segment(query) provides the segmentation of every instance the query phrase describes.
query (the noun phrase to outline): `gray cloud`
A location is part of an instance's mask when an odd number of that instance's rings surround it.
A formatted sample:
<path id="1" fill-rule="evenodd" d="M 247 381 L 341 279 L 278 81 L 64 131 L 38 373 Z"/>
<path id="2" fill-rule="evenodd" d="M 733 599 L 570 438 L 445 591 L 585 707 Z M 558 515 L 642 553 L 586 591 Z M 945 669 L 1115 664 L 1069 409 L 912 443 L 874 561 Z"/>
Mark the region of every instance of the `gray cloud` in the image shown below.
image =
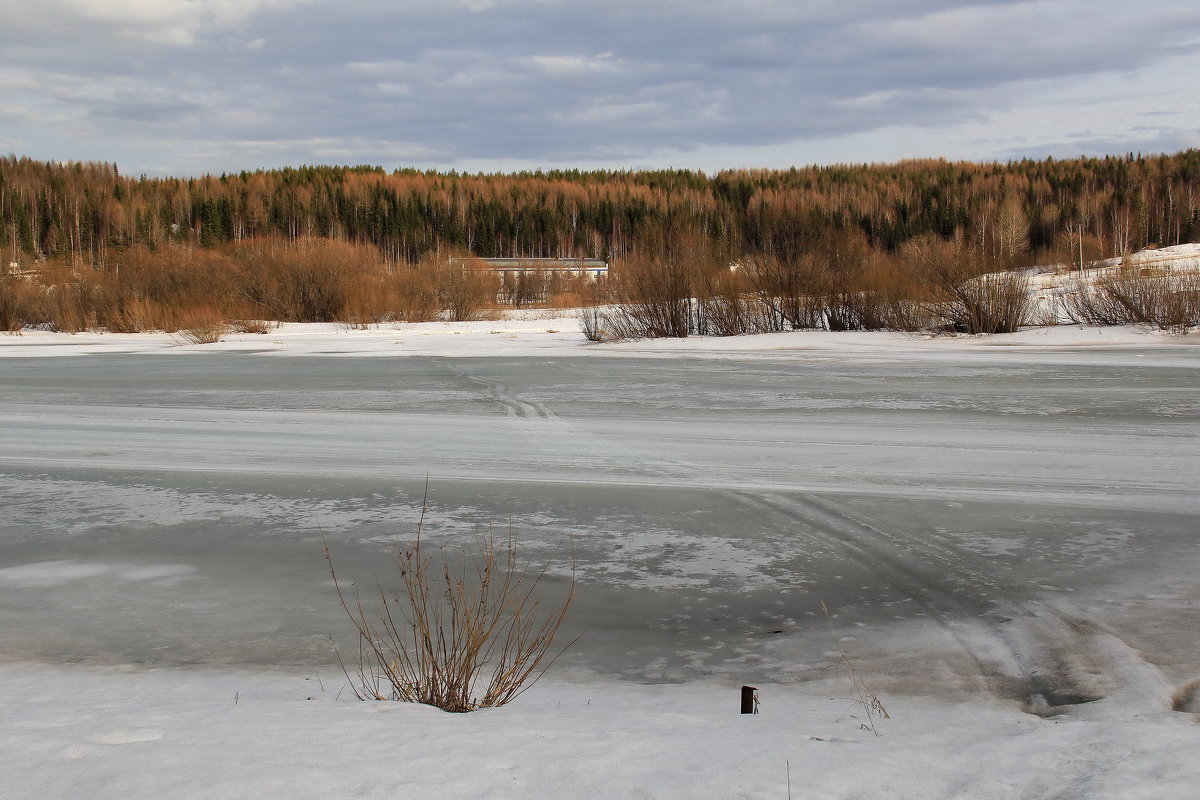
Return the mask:
<path id="1" fill-rule="evenodd" d="M 202 108 L 200 104 L 167 96 L 153 97 L 143 97 L 124 93 L 109 100 L 92 104 L 90 114 L 100 118 L 110 118 L 121 122 L 142 123 L 157 123 L 190 118 Z"/>
<path id="2" fill-rule="evenodd" d="M 985 121 L 999 108 L 1012 110 L 1047 88 L 1106 74 L 1153 71 L 1168 58 L 1194 53 L 1200 41 L 1200 11 L 1180 2 L 1145 2 L 1137 8 L 1108 0 L 1043 0 L 1039 2 L 928 0 L 839 3 L 750 0 L 741 3 L 517 0 L 394 3 L 381 0 L 209 0 L 147 0 L 116 5 L 102 0 L 48 0 L 16 14 L 16 0 L 0 0 L 2 17 L 18 21 L 0 31 L 0 95 L 23 112 L 6 138 L 74 152 L 29 152 L 33 156 L 131 160 L 130 170 L 165 164 L 172 171 L 218 170 L 303 162 L 452 165 L 458 162 L 632 163 L 659 153 L 833 139 L 906 126 L 932 130 Z M 1194 110 L 1159 138 L 1183 140 L 1198 126 Z M 1027 145 L 1004 145 L 1005 131 L 996 131 L 996 158 Z M 1093 138 L 1123 141 L 1145 133 L 1113 130 Z"/>

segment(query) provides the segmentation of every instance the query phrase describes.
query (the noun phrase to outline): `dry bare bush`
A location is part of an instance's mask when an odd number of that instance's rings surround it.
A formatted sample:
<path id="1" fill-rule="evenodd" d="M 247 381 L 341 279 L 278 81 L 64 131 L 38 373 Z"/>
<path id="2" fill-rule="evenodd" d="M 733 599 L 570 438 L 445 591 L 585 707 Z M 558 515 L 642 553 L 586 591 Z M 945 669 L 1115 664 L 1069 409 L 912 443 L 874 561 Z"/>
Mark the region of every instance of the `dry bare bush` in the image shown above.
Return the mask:
<path id="1" fill-rule="evenodd" d="M 981 328 L 976 319 L 991 296 L 976 297 L 969 287 L 962 287 L 965 276 L 945 284 L 956 293 L 951 298 L 934 294 L 928 269 L 915 270 L 872 251 L 863 235 L 844 232 L 810 244 L 811 252 L 749 255 L 731 268 L 701 251 L 696 262 L 680 263 L 670 250 L 666 255 L 634 255 L 615 269 L 615 294 L 608 305 L 588 308 L 581 323 L 586 338 L 627 339 L 693 335 L 737 335 L 816 328 L 835 330 L 918 330 L 949 323 L 944 314 L 952 309 L 965 327 Z M 940 298 L 939 314 L 932 308 Z"/>
<path id="2" fill-rule="evenodd" d="M 710 333 L 710 310 L 724 315 L 727 324 L 740 313 L 740 301 L 731 302 L 738 278 L 729 274 L 731 260 L 705 231 L 691 220 L 680 219 L 666 225 L 647 235 L 648 246 L 615 263 L 609 277 L 616 303 L 609 308 L 606 327 L 612 339 L 676 338 Z"/>
<path id="3" fill-rule="evenodd" d="M 923 285 L 925 302 L 931 314 L 941 320 L 941 327 L 958 332 L 973 334 L 1013 333 L 1028 323 L 1032 301 L 1028 275 L 1021 272 L 1006 271 L 990 272 L 987 264 L 964 247 L 961 241 L 943 241 L 927 237 L 913 243 L 904 253 L 914 274 Z"/>
<path id="4" fill-rule="evenodd" d="M 135 333 L 145 331 L 153 331 L 176 332 L 180 327 L 179 318 L 181 314 L 186 314 L 190 309 L 176 307 L 138 296 L 124 297 L 118 296 L 108 289 L 103 289 L 101 295 L 103 301 L 96 306 L 98 322 L 112 333 Z"/>
<path id="5" fill-rule="evenodd" d="M 928 327 L 930 316 L 910 271 L 871 249 L 863 236 L 853 232 L 836 232 L 818 241 L 808 243 L 809 251 L 756 255 L 745 259 L 742 265 L 748 282 L 758 299 L 758 310 L 763 319 L 759 329 L 776 331 L 826 328 L 830 330 L 915 330 Z"/>
<path id="6" fill-rule="evenodd" d="M 516 270 L 504 274 L 501 280 L 498 294 L 503 302 L 516 307 L 520 307 L 542 302 L 545 298 L 547 276 L 544 270 Z"/>
<path id="7" fill-rule="evenodd" d="M 177 334 L 178 338 L 184 342 L 192 344 L 213 344 L 221 341 L 223 336 L 229 332 L 230 328 L 223 320 L 217 310 L 200 308 L 190 310 L 184 317 Z"/>
<path id="8" fill-rule="evenodd" d="M 1200 271 L 1173 272 L 1163 277 L 1163 295 L 1162 311 L 1155 321 L 1156 326 L 1167 332 L 1181 334 L 1200 326 Z"/>
<path id="9" fill-rule="evenodd" d="M 441 309 L 445 310 L 450 321 L 481 320 L 493 315 L 499 285 L 499 277 L 478 258 L 461 257 L 436 265 L 434 275 Z"/>
<path id="10" fill-rule="evenodd" d="M 401 264 L 393 266 L 386 275 L 389 303 L 393 318 L 406 322 L 424 322 L 436 319 L 441 309 L 441 302 L 437 286 L 438 272 L 442 265 L 442 259 L 431 252 L 414 265 Z"/>
<path id="11" fill-rule="evenodd" d="M 236 248 L 233 255 L 242 267 L 239 283 L 240 292 L 258 308 L 260 316 L 283 321 L 310 322 L 329 322 L 338 320 L 345 304 L 348 289 L 364 276 L 381 269 L 381 258 L 374 248 L 326 239 L 306 239 L 297 241 L 263 240 Z"/>
<path id="12" fill-rule="evenodd" d="M 109 260 L 103 265 L 52 263 L 42 263 L 34 276 L 29 277 L 28 286 L 36 300 L 36 323 L 62 331 L 77 331 L 92 328 L 104 328 L 114 332 L 136 332 L 146 330 L 177 331 L 181 319 L 196 307 L 216 307 L 224 309 L 232 292 L 232 270 L 230 262 L 222 254 L 183 247 L 165 245 L 155 250 L 144 247 L 109 250 Z"/>
<path id="13" fill-rule="evenodd" d="M 57 330 L 71 333 L 83 331 L 96 326 L 96 317 L 91 301 L 94 290 L 87 282 L 67 274 L 62 274 L 57 281 L 52 278 L 49 284 L 49 323 Z"/>
<path id="14" fill-rule="evenodd" d="M 512 527 L 499 543 L 491 533 L 477 536 L 474 549 L 459 568 L 444 545 L 431 555 L 423 533 L 428 508 L 423 508 L 413 543 L 398 548 L 393 561 L 400 588 L 390 591 L 379 585 L 377 598 L 369 602 L 355 585 L 343 590 L 328 545 L 324 549 L 340 602 L 358 634 L 358 666 L 342 668 L 359 700 L 395 700 L 428 704 L 454 713 L 504 705 L 531 687 L 572 643 L 556 650 L 553 643 L 569 609 L 574 592 L 574 572 L 561 603 L 543 605 L 542 595 L 549 564 L 530 570 L 520 564 Z"/>
<path id="15" fill-rule="evenodd" d="M 163 245 L 154 250 L 144 247 L 111 250 L 105 265 L 43 264 L 31 286 L 36 287 L 38 298 L 37 323 L 63 331 L 103 328 L 115 332 L 136 332 L 150 330 L 173 332 L 187 325 L 187 319 L 199 309 L 215 310 L 221 316 L 236 316 L 247 310 L 239 301 L 234 289 L 235 265 L 224 253 L 176 245 Z"/>
<path id="16" fill-rule="evenodd" d="M 740 270 L 734 271 L 725 269 L 702 274 L 698 282 L 700 287 L 697 310 L 700 321 L 700 329 L 707 334 L 719 336 L 734 336 L 760 333 L 772 330 L 772 316 L 769 310 L 764 309 L 757 295 L 747 291 L 746 281 Z"/>
<path id="17" fill-rule="evenodd" d="M 864 286 L 860 286 L 852 290 L 845 290 L 832 293 L 825 298 L 827 325 L 830 331 L 866 330 L 871 331 L 888 329 L 897 315 L 891 313 L 885 296 L 875 289 Z"/>
<path id="18" fill-rule="evenodd" d="M 154 249 L 138 246 L 112 252 L 104 267 L 83 273 L 93 287 L 91 301 L 98 325 L 115 332 L 135 332 L 153 330 L 172 332 L 186 326 L 189 318 L 198 312 L 207 315 L 213 310 L 220 315 L 234 313 L 235 287 L 234 283 L 235 265 L 225 253 L 182 245 L 166 244 Z"/>
<path id="19" fill-rule="evenodd" d="M 1031 306 L 1029 314 L 1029 325 L 1036 327 L 1051 327 L 1063 324 L 1064 317 L 1060 310 L 1062 306 L 1061 298 L 1041 295 L 1034 295 L 1031 301 Z"/>
<path id="20" fill-rule="evenodd" d="M 542 294 L 540 299 L 536 301 L 535 305 L 552 308 L 568 308 L 577 307 L 587 295 L 592 285 L 598 280 L 604 280 L 594 276 L 565 274 L 558 270 L 551 270 L 546 277 L 542 287 Z"/>
<path id="21" fill-rule="evenodd" d="M 920 284 L 903 264 L 883 263 L 876 268 L 871 279 L 879 311 L 882 316 L 884 329 L 907 332 L 927 330 L 938 324 L 924 299 Z"/>
<path id="22" fill-rule="evenodd" d="M 584 305 L 578 309 L 576 315 L 582 332 L 586 340 L 594 342 L 607 341 L 607 332 L 604 324 L 606 319 L 604 310 L 599 305 Z"/>
<path id="23" fill-rule="evenodd" d="M 379 325 L 393 320 L 396 316 L 393 292 L 394 288 L 386 273 L 364 273 L 356 280 L 344 288 L 341 306 L 336 314 L 337 321 L 352 329 L 364 330 L 373 325 Z"/>
<path id="24" fill-rule="evenodd" d="M 977 334 L 1014 333 L 1029 322 L 1031 303 L 1029 279 L 1026 273 L 1009 271 L 982 275 L 958 285 L 954 291 L 955 303 L 951 317 L 954 326 L 968 333 Z"/>
<path id="25" fill-rule="evenodd" d="M 1079 289 L 1072 297 L 1073 311 L 1094 324 L 1138 324 L 1171 333 L 1182 334 L 1200 325 L 1200 272 L 1190 270 L 1163 272 L 1122 270 L 1116 274 L 1100 278 L 1091 289 Z"/>
<path id="26" fill-rule="evenodd" d="M 820 267 L 818 274 L 818 289 L 822 298 L 826 327 L 832 331 L 859 330 L 875 330 L 883 327 L 882 312 L 875 292 L 867 277 L 871 264 L 871 251 L 862 233 L 841 233 L 833 232 L 822 241 L 815 255 Z"/>
<path id="27" fill-rule="evenodd" d="M 240 319 L 236 320 L 232 320 L 227 323 L 230 330 L 238 333 L 261 334 L 265 334 L 274 330 L 278 327 L 278 323 L 274 321 L 253 319 Z"/>
<path id="28" fill-rule="evenodd" d="M 27 282 L 25 289 L 31 293 L 31 305 L 21 304 L 27 312 L 32 311 L 32 319 L 25 319 L 25 324 L 42 326 L 47 329 L 63 332 L 76 332 L 97 327 L 96 307 L 98 291 L 89 269 L 78 269 L 62 262 L 50 261 L 39 264 L 38 275 Z"/>
<path id="29" fill-rule="evenodd" d="M 399 320 L 407 322 L 423 322 L 435 320 L 440 310 L 438 294 L 433 282 L 422 276 L 407 276 L 397 280 L 395 296 L 395 312 Z"/>
<path id="30" fill-rule="evenodd" d="M 672 256 L 636 254 L 619 264 L 613 278 L 614 290 L 619 303 L 610 310 L 607 327 L 613 339 L 683 338 L 694 332 L 692 316 L 692 284 L 689 266 Z"/>
<path id="31" fill-rule="evenodd" d="M 184 341 L 191 344 L 211 344 L 220 342 L 227 331 L 223 325 L 217 324 L 185 329 L 178 332 L 178 336 Z"/>
<path id="32" fill-rule="evenodd" d="M 825 282 L 824 273 L 813 254 L 789 254 L 785 256 L 762 254 L 745 259 L 742 264 L 749 283 L 758 299 L 758 305 L 764 317 L 764 328 L 769 331 L 778 331 L 820 328 L 824 326 L 825 305 L 822 293 Z"/>
<path id="33" fill-rule="evenodd" d="M 592 279 L 586 276 L 571 274 L 564 269 L 543 269 L 510 270 L 499 280 L 497 297 L 500 302 L 517 307 L 576 307 L 585 302 Z"/>
<path id="34" fill-rule="evenodd" d="M 1130 324 L 1137 321 L 1131 319 L 1129 310 L 1116 298 L 1102 289 L 1100 283 L 1084 276 L 1074 276 L 1063 288 L 1061 298 L 1061 307 L 1067 319 L 1074 323 L 1107 326 Z"/>
<path id="35" fill-rule="evenodd" d="M 833 231 L 821 239 L 807 244 L 808 251 L 754 255 L 743 262 L 747 278 L 759 300 L 760 313 L 764 315 L 763 330 L 789 330 L 825 328 L 836 331 L 847 330 L 913 329 L 922 326 L 925 315 L 918 312 L 917 295 L 909 274 L 895 267 L 888 258 L 872 250 L 862 233 L 852 231 Z"/>
<path id="36" fill-rule="evenodd" d="M 1068 284 L 1062 298 L 1063 311 L 1073 323 L 1099 325 L 1137 325 L 1156 328 L 1169 332 L 1182 333 L 1200 324 L 1200 273 L 1191 271 L 1155 272 L 1126 269 L 1094 279 L 1079 275 Z"/>
<path id="37" fill-rule="evenodd" d="M 37 286 L 20 276 L 0 274 L 0 331 L 18 333 L 28 324 L 38 321 L 39 312 L 37 307 L 42 295 Z"/>
<path id="38" fill-rule="evenodd" d="M 606 280 L 600 280 L 585 287 L 576 314 L 581 330 L 586 340 L 596 342 L 607 341 L 609 337 L 606 325 L 608 318 L 607 306 L 612 301 L 612 294 Z"/>

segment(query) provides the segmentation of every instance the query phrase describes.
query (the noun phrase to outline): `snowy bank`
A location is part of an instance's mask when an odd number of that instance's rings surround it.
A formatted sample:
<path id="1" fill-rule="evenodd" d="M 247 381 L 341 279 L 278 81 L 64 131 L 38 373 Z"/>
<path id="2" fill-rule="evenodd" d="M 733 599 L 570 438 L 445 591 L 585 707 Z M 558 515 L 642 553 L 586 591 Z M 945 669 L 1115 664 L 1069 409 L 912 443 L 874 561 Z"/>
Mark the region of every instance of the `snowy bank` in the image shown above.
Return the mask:
<path id="1" fill-rule="evenodd" d="M 342 680 L 315 676 L 176 671 L 123 672 L 27 665 L 0 666 L 0 747 L 5 755 L 3 796 L 23 800 L 194 798 L 531 798 L 788 798 L 807 798 L 1086 798 L 1092 800 L 1193 798 L 1200 778 L 1200 728 L 1185 716 L 1098 722 L 1041 718 L 986 706 L 897 698 L 875 736 L 861 728 L 850 701 L 805 693 L 792 686 L 761 686 L 762 713 L 739 716 L 737 686 L 706 684 L 647 686 L 598 682 L 545 682 L 506 708 L 454 716 L 424 706 L 333 700 Z"/>
<path id="2" fill-rule="evenodd" d="M 172 353 L 238 353 L 267 356 L 412 357 L 578 357 L 597 356 L 645 357 L 772 358 L 803 357 L 805 353 L 885 358 L 985 353 L 1001 348 L 1068 351 L 1120 348 L 1168 348 L 1200 344 L 1200 332 L 1177 337 L 1127 326 L 1099 327 L 1072 325 L 1028 328 L 1014 334 L 939 336 L 890 332 L 858 332 L 800 331 L 732 337 L 698 336 L 686 338 L 603 343 L 587 343 L 572 312 L 514 312 L 503 320 L 480 322 L 391 323 L 356 330 L 336 323 L 283 323 L 268 334 L 228 333 L 216 344 L 191 344 L 178 335 L 159 333 L 114 334 L 105 332 L 59 333 L 29 330 L 17 335 L 0 335 L 0 357 Z"/>

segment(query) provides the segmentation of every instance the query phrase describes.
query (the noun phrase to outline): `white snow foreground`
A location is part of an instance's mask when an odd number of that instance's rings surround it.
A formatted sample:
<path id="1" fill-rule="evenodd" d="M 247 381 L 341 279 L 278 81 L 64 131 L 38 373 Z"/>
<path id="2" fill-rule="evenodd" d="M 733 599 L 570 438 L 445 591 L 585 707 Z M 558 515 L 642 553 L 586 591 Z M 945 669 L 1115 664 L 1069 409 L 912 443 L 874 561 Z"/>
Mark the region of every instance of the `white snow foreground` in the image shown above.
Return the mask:
<path id="1" fill-rule="evenodd" d="M 3 798 L 159 800 L 163 798 L 573 798 L 788 798 L 807 798 L 1136 798 L 1193 798 L 1200 781 L 1200 729 L 1191 715 L 1176 713 L 1102 720 L 1047 719 L 982 704 L 950 704 L 928 699 L 890 698 L 891 719 L 878 721 L 879 737 L 860 727 L 861 710 L 848 700 L 814 695 L 797 686 L 761 686 L 762 712 L 755 716 L 738 714 L 739 686 L 704 684 L 646 686 L 611 682 L 544 681 L 506 708 L 454 715 L 420 705 L 335 699 L 343 678 L 177 670 L 125 671 L 10 663 L 0 667 L 0 751 L 5 755 L 0 791 Z"/>

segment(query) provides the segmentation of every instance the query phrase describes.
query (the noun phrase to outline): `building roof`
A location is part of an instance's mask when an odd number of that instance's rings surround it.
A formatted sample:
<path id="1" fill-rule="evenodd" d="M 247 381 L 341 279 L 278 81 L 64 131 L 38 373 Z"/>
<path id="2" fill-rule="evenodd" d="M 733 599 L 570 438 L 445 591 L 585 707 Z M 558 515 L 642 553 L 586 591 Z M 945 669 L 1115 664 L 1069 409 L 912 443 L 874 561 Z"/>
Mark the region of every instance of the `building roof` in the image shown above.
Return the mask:
<path id="1" fill-rule="evenodd" d="M 472 260 L 477 260 L 495 269 L 560 269 L 583 270 L 607 270 L 609 264 L 603 259 L 577 258 L 553 258 L 520 257 L 516 258 L 493 258 L 451 259 L 452 262 Z"/>

